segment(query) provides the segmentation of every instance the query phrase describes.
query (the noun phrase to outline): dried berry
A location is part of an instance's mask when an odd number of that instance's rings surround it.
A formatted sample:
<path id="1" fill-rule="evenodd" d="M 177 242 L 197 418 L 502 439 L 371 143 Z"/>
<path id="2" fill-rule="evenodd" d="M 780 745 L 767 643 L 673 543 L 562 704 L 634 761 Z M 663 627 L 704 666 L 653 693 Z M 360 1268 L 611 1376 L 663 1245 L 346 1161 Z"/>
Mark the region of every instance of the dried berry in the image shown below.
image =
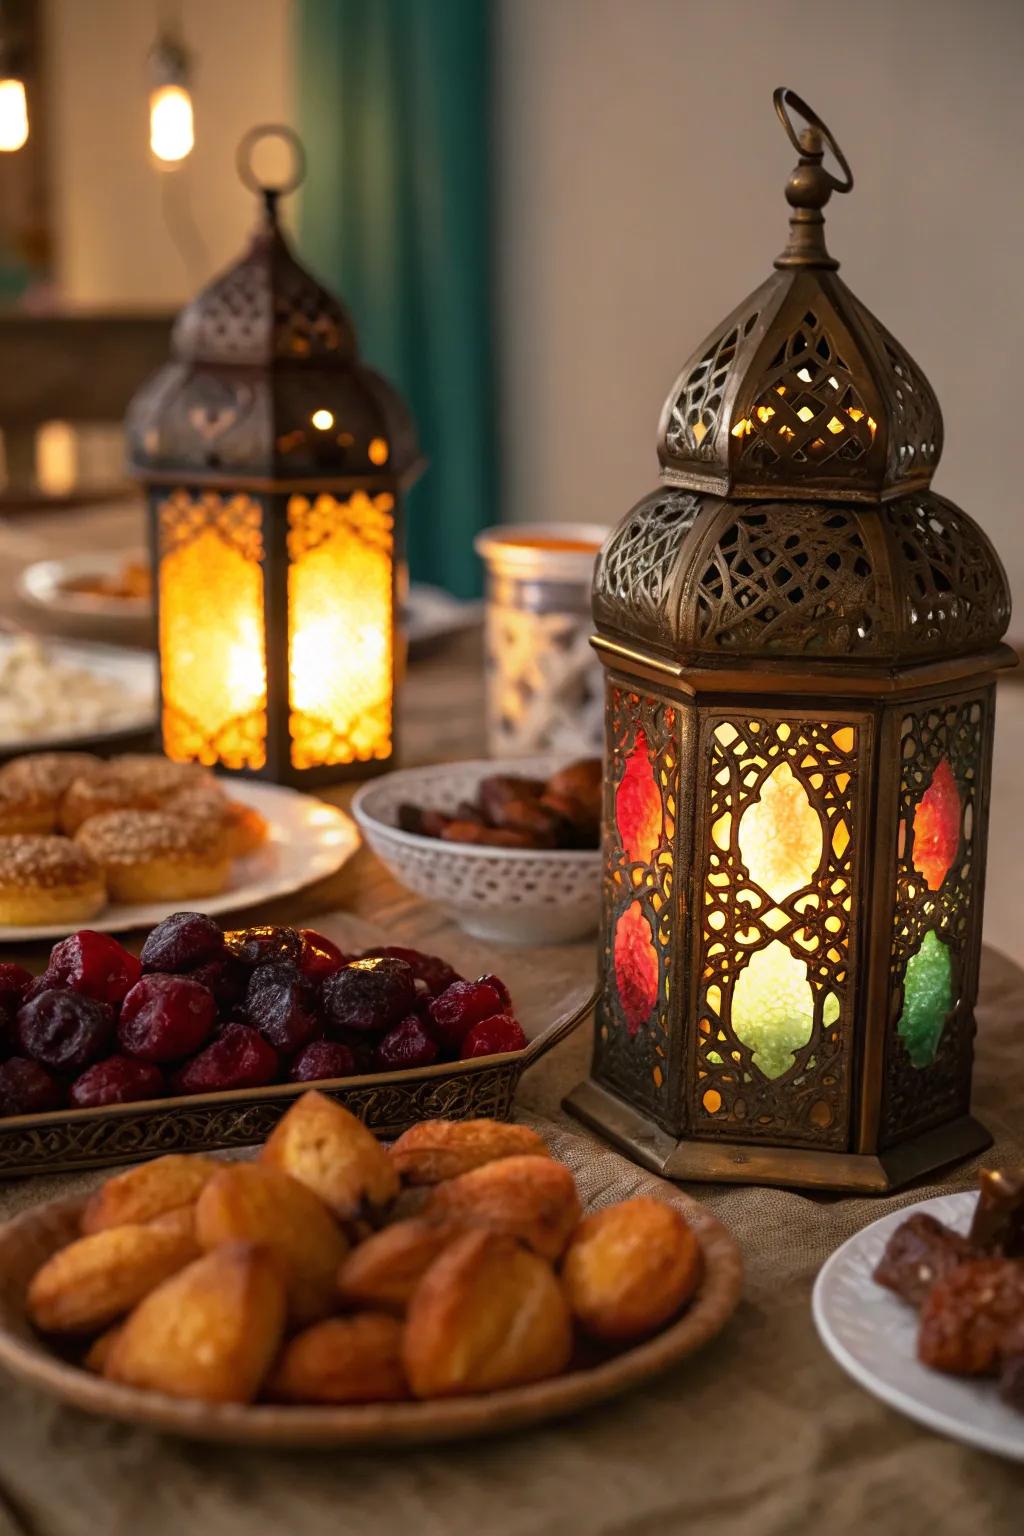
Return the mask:
<path id="1" fill-rule="evenodd" d="M 303 944 L 299 932 L 292 928 L 270 925 L 259 925 L 243 929 L 228 931 L 224 936 L 224 942 L 229 954 L 246 966 L 254 967 L 266 963 L 290 963 L 297 966 L 300 962 Z"/>
<path id="2" fill-rule="evenodd" d="M 11 1055 L 18 1049 L 16 1025 L 16 1016 L 25 998 L 26 990 L 33 982 L 31 974 L 18 965 L 0 962 L 0 1058 Z"/>
<path id="3" fill-rule="evenodd" d="M 424 953 L 416 949 L 397 946 L 383 946 L 365 950 L 362 958 L 395 958 L 405 962 L 411 967 L 416 982 L 422 982 L 431 997 L 439 995 L 455 982 L 462 979 L 456 971 L 440 957 Z"/>
<path id="4" fill-rule="evenodd" d="M 141 962 L 109 935 L 83 929 L 55 945 L 51 953 L 43 980 L 47 984 L 42 990 L 66 988 L 101 1002 L 116 1006 L 121 1003 L 141 974 Z"/>
<path id="5" fill-rule="evenodd" d="M 172 914 L 153 928 L 146 940 L 141 953 L 141 961 L 144 969 L 151 972 L 174 973 L 192 972 L 199 966 L 216 959 L 224 953 L 224 932 L 214 918 L 204 914 L 186 911 Z"/>
<path id="6" fill-rule="evenodd" d="M 411 967 L 402 960 L 386 957 L 354 961 L 328 978 L 323 984 L 322 997 L 325 1016 L 331 1030 L 346 1029 L 361 1032 L 385 1032 L 413 1010 L 415 1002 L 415 983 Z"/>
<path id="7" fill-rule="evenodd" d="M 294 1082 L 316 1081 L 330 1078 L 350 1076 L 355 1072 L 355 1060 L 352 1052 L 347 1045 L 338 1041 L 315 1040 L 300 1051 L 291 1064 L 289 1079 Z"/>
<path id="8" fill-rule="evenodd" d="M 419 1017 L 415 1015 L 410 1015 L 393 1028 L 379 1043 L 374 1060 L 377 1070 L 392 1071 L 429 1066 L 437 1060 L 439 1053 L 438 1044 L 426 1031 Z"/>
<path id="9" fill-rule="evenodd" d="M 174 1080 L 175 1090 L 187 1094 L 215 1092 L 244 1088 L 263 1086 L 274 1081 L 278 1074 L 279 1060 L 276 1050 L 254 1029 L 241 1023 L 230 1023 L 214 1041 L 179 1070 Z"/>
<path id="10" fill-rule="evenodd" d="M 268 964 L 257 967 L 251 974 L 245 998 L 246 1020 L 278 1050 L 288 1056 L 307 1045 L 318 1031 L 319 1024 L 314 1008 L 310 985 L 292 965 Z"/>
<path id="11" fill-rule="evenodd" d="M 147 1061 L 161 1063 L 179 1061 L 199 1050 L 210 1037 L 216 1017 L 216 1005 L 212 994 L 199 983 L 188 977 L 148 974 L 141 978 L 125 999 L 118 1029 L 118 1037 L 123 1051 Z"/>
<path id="12" fill-rule="evenodd" d="M 513 1017 L 507 1014 L 500 1014 L 474 1024 L 467 1032 L 462 1041 L 460 1053 L 460 1060 L 521 1050 L 527 1045 L 527 1039 L 521 1027 Z"/>
<path id="13" fill-rule="evenodd" d="M 62 1088 L 58 1081 L 36 1061 L 20 1057 L 13 1057 L 0 1066 L 0 1115 L 14 1115 L 46 1112 L 60 1108 L 64 1097 Z"/>
<path id="14" fill-rule="evenodd" d="M 298 930 L 302 945 L 299 963 L 299 971 L 309 980 L 318 983 L 343 967 L 349 960 L 334 943 L 315 930 L 304 928 Z"/>
<path id="15" fill-rule="evenodd" d="M 243 1001 L 250 974 L 248 969 L 226 954 L 197 967 L 189 973 L 189 978 L 203 986 L 213 995 L 219 1011 L 223 1014 L 228 1014 Z"/>
<path id="16" fill-rule="evenodd" d="M 504 999 L 495 986 L 486 980 L 453 982 L 430 1006 L 429 1013 L 433 1029 L 443 1045 L 456 1052 L 468 1030 L 476 1023 L 502 1013 L 506 1005 Z"/>
<path id="17" fill-rule="evenodd" d="M 113 1012 L 106 1004 L 68 989 L 53 988 L 43 991 L 22 1006 L 17 1017 L 18 1039 L 24 1053 L 54 1071 L 77 1074 L 109 1052 L 114 1032 Z"/>
<path id="18" fill-rule="evenodd" d="M 507 1010 L 511 1008 L 511 994 L 506 984 L 498 977 L 491 972 L 480 977 L 478 981 L 491 987 L 501 999 L 504 1009 Z"/>
<path id="19" fill-rule="evenodd" d="M 33 981 L 33 975 L 22 967 L 16 964 L 8 962 L 0 962 L 0 998 L 15 997 L 20 1001 L 26 989 Z"/>
<path id="20" fill-rule="evenodd" d="M 88 1068 L 73 1083 L 70 1090 L 70 1104 L 76 1108 L 92 1108 L 161 1097 L 165 1091 L 164 1078 L 159 1068 L 150 1063 L 121 1055 L 115 1055 L 98 1062 Z"/>

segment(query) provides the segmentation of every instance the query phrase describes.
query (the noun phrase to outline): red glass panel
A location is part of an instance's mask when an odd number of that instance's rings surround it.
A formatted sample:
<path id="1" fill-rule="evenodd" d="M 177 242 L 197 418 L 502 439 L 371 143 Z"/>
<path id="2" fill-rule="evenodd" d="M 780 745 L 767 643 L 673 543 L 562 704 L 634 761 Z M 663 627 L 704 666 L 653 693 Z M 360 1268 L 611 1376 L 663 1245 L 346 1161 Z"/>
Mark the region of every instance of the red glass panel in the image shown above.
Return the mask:
<path id="1" fill-rule="evenodd" d="M 633 901 L 617 920 L 614 942 L 614 961 L 618 995 L 629 1033 L 633 1037 L 650 1016 L 658 999 L 658 960 L 650 925 L 638 901 Z"/>
<path id="2" fill-rule="evenodd" d="M 947 758 L 942 757 L 936 767 L 931 780 L 915 810 L 913 825 L 913 864 L 930 890 L 937 891 L 942 885 L 956 857 L 960 839 L 961 805 L 958 787 Z"/>
<path id="3" fill-rule="evenodd" d="M 616 819 L 620 840 L 628 859 L 632 862 L 649 863 L 662 840 L 663 812 L 661 797 L 651 762 L 646 738 L 642 730 L 638 730 L 633 747 L 627 757 L 625 771 L 616 793 Z"/>

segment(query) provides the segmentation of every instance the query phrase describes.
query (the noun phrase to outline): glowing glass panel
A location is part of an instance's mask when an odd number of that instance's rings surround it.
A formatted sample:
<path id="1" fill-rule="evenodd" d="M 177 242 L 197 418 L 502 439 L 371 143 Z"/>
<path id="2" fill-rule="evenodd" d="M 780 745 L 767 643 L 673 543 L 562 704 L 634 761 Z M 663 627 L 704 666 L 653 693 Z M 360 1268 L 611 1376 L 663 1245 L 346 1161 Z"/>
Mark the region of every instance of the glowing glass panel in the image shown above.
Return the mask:
<path id="1" fill-rule="evenodd" d="M 942 757 L 936 767 L 930 782 L 915 810 L 913 825 L 913 864 L 931 891 L 937 891 L 941 887 L 957 855 L 960 838 L 961 806 L 959 790 L 947 758 Z"/>
<path id="2" fill-rule="evenodd" d="M 807 1044 L 813 1031 L 814 1001 L 805 965 L 795 958 L 781 941 L 775 940 L 764 949 L 755 952 L 738 978 L 733 992 L 731 1020 L 734 1034 L 751 1051 L 754 1064 L 769 1078 L 778 1078 L 793 1066 L 795 1052 Z M 830 993 L 823 1007 L 823 1021 L 829 1025 L 839 1017 L 838 1000 Z"/>
<path id="3" fill-rule="evenodd" d="M 806 790 L 787 763 L 781 763 L 763 784 L 759 799 L 748 807 L 741 820 L 738 832 L 739 853 L 752 879 L 775 901 L 782 901 L 811 882 L 821 861 L 823 842 L 821 818 L 809 801 Z"/>
<path id="4" fill-rule="evenodd" d="M 634 901 L 620 916 L 616 925 L 614 940 L 614 965 L 619 1000 L 630 1036 L 634 1036 L 642 1025 L 649 1019 L 658 999 L 658 960 L 650 925 L 638 901 Z"/>
<path id="5" fill-rule="evenodd" d="M 616 821 L 622 846 L 630 862 L 649 863 L 663 838 L 663 810 L 661 797 L 652 766 L 647 741 L 643 731 L 638 729 L 633 747 L 628 756 L 624 773 L 616 792 Z"/>
<path id="6" fill-rule="evenodd" d="M 948 947 L 930 930 L 916 952 L 907 961 L 904 985 L 904 1004 L 897 1028 L 913 1067 L 921 1068 L 931 1065 L 935 1060 L 944 1029 L 953 1006 L 953 989 L 951 956 Z"/>

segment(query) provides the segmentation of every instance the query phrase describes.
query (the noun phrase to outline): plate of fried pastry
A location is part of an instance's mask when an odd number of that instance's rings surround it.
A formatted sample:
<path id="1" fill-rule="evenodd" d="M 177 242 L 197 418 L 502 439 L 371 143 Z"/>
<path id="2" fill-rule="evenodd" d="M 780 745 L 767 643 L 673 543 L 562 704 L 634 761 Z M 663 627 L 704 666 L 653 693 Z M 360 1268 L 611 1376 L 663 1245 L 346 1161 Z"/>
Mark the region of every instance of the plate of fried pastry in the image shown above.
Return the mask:
<path id="1" fill-rule="evenodd" d="M 489 1120 L 419 1122 L 387 1147 L 336 1101 L 312 1090 L 296 1101 L 252 1159 L 169 1155 L 110 1177 L 89 1195 L 37 1206 L 0 1229 L 0 1365 L 45 1391 L 88 1411 L 190 1437 L 259 1445 L 384 1445 L 464 1438 L 542 1421 L 606 1400 L 690 1355 L 724 1327 L 740 1299 L 741 1261 L 734 1240 L 709 1212 L 682 1193 L 651 1183 L 653 1193 L 585 1210 L 573 1172 L 532 1127 Z"/>
<path id="2" fill-rule="evenodd" d="M 24 755 L 0 767 L 0 941 L 59 938 L 78 926 L 109 933 L 157 923 L 183 904 L 200 898 L 207 913 L 225 912 L 288 893 L 335 872 L 355 851 L 360 837 L 352 821 L 340 810 L 291 789 L 245 781 L 226 784 L 200 765 L 175 763 L 157 754 L 126 754 L 105 760 L 80 752 L 43 752 Z"/>
<path id="3" fill-rule="evenodd" d="M 824 1265 L 815 1284 L 812 1309 L 820 1337 L 841 1366 L 867 1390 L 909 1417 L 951 1437 L 1011 1459 L 1024 1462 L 1024 1170 L 986 1170 L 981 1173 L 979 1190 L 942 1194 L 884 1216 L 847 1241 Z"/>

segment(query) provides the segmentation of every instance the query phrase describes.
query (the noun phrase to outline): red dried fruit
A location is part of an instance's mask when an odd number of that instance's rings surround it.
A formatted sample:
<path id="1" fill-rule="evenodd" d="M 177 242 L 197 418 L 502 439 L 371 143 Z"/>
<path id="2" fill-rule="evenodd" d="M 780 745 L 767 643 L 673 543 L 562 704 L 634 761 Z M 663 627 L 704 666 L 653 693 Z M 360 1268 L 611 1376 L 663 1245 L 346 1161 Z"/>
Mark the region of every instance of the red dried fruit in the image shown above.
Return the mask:
<path id="1" fill-rule="evenodd" d="M 263 1086 L 275 1080 L 278 1074 L 279 1060 L 276 1050 L 254 1029 L 241 1023 L 230 1023 L 214 1041 L 177 1071 L 173 1085 L 177 1091 L 186 1094 L 216 1092 L 242 1088 Z"/>
<path id="2" fill-rule="evenodd" d="M 437 1060 L 439 1053 L 438 1043 L 426 1032 L 419 1016 L 410 1015 L 393 1028 L 380 1042 L 375 1053 L 374 1064 L 377 1069 L 383 1071 L 392 1071 L 429 1066 Z"/>
<path id="3" fill-rule="evenodd" d="M 224 932 L 215 919 L 205 914 L 185 911 L 172 914 L 154 927 L 145 941 L 141 953 L 142 966 L 148 972 L 175 973 L 193 972 L 197 967 L 222 956 L 224 949 Z"/>
<path id="4" fill-rule="evenodd" d="M 245 998 L 245 1011 L 248 1022 L 278 1050 L 289 1056 L 310 1042 L 318 1031 L 319 1022 L 313 1008 L 310 985 L 293 966 L 268 964 L 257 967 L 251 974 Z"/>
<path id="5" fill-rule="evenodd" d="M 17 1016 L 18 1036 L 22 1052 L 54 1071 L 77 1074 L 108 1053 L 114 1034 L 113 1012 L 106 1004 L 68 989 L 51 988 L 41 992 L 22 1006 Z"/>
<path id="6" fill-rule="evenodd" d="M 460 1059 L 492 1055 L 525 1049 L 528 1041 L 520 1025 L 511 1015 L 500 1014 L 479 1022 L 472 1026 L 463 1039 L 460 1054 Z"/>
<path id="7" fill-rule="evenodd" d="M 398 946 L 382 946 L 365 950 L 362 958 L 392 958 L 404 961 L 411 967 L 415 980 L 424 984 L 430 996 L 437 996 L 462 977 L 442 958 L 415 949 Z"/>
<path id="8" fill-rule="evenodd" d="M 25 998 L 26 989 L 34 982 L 31 974 L 18 965 L 0 962 L 0 1056 L 8 1056 L 17 1049 L 16 1016 Z"/>
<path id="9" fill-rule="evenodd" d="M 199 1050 L 209 1038 L 216 1019 L 216 1005 L 211 992 L 191 978 L 148 973 L 141 978 L 125 999 L 118 1029 L 118 1038 L 124 1051 L 147 1061 L 161 1063 L 179 1061 Z"/>
<path id="10" fill-rule="evenodd" d="M 353 1075 L 356 1069 L 355 1058 L 348 1046 L 339 1041 L 315 1040 L 300 1051 L 291 1064 L 289 1079 L 294 1082 L 306 1082 Z"/>
<path id="11" fill-rule="evenodd" d="M 16 996 L 20 1000 L 25 991 L 34 979 L 31 973 L 19 965 L 8 962 L 0 962 L 0 997 Z"/>
<path id="12" fill-rule="evenodd" d="M 301 953 L 298 965 L 302 975 L 314 982 L 319 982 L 339 970 L 348 963 L 348 959 L 334 943 L 315 930 L 304 928 L 298 930 L 301 941 Z"/>
<path id="13" fill-rule="evenodd" d="M 1024 1310 L 1024 1266 L 1013 1260 L 997 1257 L 968 1260 L 955 1267 L 932 1287 L 922 1306 L 917 1354 L 922 1363 L 934 1369 L 960 1375 L 983 1375 L 995 1372 L 1002 1358 L 1014 1348 Z"/>
<path id="14" fill-rule="evenodd" d="M 229 954 L 246 966 L 254 967 L 266 963 L 290 963 L 297 966 L 300 962 L 303 944 L 299 932 L 292 928 L 270 925 L 258 925 L 243 929 L 228 931 L 224 936 L 224 942 Z"/>
<path id="15" fill-rule="evenodd" d="M 479 977 L 478 981 L 491 987 L 499 996 L 505 1010 L 510 1009 L 512 1000 L 510 992 L 506 984 L 494 974 L 489 973 Z"/>
<path id="16" fill-rule="evenodd" d="M 502 1013 L 506 1005 L 505 999 L 488 980 L 460 981 L 452 984 L 430 1005 L 429 1013 L 433 1029 L 442 1043 L 454 1051 L 458 1050 L 467 1031 L 476 1023 Z"/>
<path id="17" fill-rule="evenodd" d="M 23 1057 L 12 1057 L 0 1066 L 0 1113 L 4 1116 L 46 1112 L 60 1108 L 64 1098 L 63 1089 L 57 1080 L 37 1062 Z"/>
<path id="18" fill-rule="evenodd" d="M 385 957 L 364 959 L 352 962 L 327 978 L 323 985 L 322 998 L 325 1019 L 330 1029 L 346 1029 L 361 1032 L 385 1032 L 410 1012 L 415 1005 L 415 984 L 411 967 L 401 959 Z"/>
<path id="19" fill-rule="evenodd" d="M 70 1089 L 70 1102 L 74 1108 L 90 1108 L 162 1097 L 165 1090 L 164 1078 L 159 1068 L 150 1063 L 121 1055 L 114 1055 L 92 1065 L 75 1080 Z"/>
<path id="20" fill-rule="evenodd" d="M 213 995 L 219 1011 L 225 1014 L 231 1012 L 244 998 L 250 974 L 249 970 L 227 955 L 223 955 L 198 966 L 189 973 L 189 978 L 203 986 Z"/>
<path id="21" fill-rule="evenodd" d="M 115 1005 L 120 1004 L 141 974 L 141 962 L 109 935 L 83 929 L 55 945 L 50 956 L 44 978 L 46 989 L 66 988 L 101 1002 Z"/>

